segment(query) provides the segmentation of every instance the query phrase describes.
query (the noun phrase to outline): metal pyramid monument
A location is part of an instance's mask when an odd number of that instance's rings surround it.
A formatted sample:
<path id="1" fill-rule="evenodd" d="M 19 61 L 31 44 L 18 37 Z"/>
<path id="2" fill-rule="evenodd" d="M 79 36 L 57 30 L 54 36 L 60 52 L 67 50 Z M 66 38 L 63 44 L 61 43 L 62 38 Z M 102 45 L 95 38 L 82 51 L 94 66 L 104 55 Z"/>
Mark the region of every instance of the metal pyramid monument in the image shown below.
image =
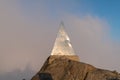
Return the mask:
<path id="1" fill-rule="evenodd" d="M 61 22 L 59 31 L 54 45 L 51 55 L 75 55 L 74 52 L 74 51 L 70 42 L 70 40 L 66 32 L 65 31 L 63 22 Z"/>

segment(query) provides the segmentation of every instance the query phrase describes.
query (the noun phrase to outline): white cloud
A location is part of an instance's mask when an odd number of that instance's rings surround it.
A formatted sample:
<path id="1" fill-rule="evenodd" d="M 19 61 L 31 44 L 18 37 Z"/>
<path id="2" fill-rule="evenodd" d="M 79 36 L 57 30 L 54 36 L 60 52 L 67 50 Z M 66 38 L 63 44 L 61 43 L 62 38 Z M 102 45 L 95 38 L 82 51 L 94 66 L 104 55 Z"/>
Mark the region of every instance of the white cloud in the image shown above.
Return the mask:
<path id="1" fill-rule="evenodd" d="M 120 54 L 117 53 L 120 53 L 120 51 L 117 50 L 117 47 L 118 49 L 120 45 L 116 46 L 115 44 L 116 43 L 112 41 L 110 37 L 110 33 L 109 32 L 110 28 L 107 22 L 104 20 L 97 17 L 92 16 L 88 15 L 89 16 L 85 16 L 81 18 L 80 18 L 73 16 L 71 17 L 70 15 L 69 18 L 68 17 L 67 22 L 71 28 L 71 31 L 73 35 L 71 36 L 73 40 L 76 51 L 80 57 L 81 59 L 81 61 L 86 62 L 100 68 L 110 69 L 111 70 L 115 70 L 113 69 L 120 71 L 119 64 L 120 66 L 119 62 L 118 64 Z"/>
<path id="2" fill-rule="evenodd" d="M 20 8 L 20 7 L 17 6 L 15 1 L 13 0 L 15 2 L 9 3 L 0 1 L 0 12 L 1 10 L 0 19 L 0 69 L 0 73 L 4 73 L 13 71 L 17 69 L 24 70 L 28 64 L 30 64 L 33 70 L 38 71 L 46 59 L 50 54 L 53 46 L 54 44 L 55 38 L 59 23 L 60 17 L 57 17 L 57 19 L 52 19 L 50 15 L 46 14 L 47 9 L 44 12 L 44 8 L 37 12 L 41 12 L 45 14 L 36 14 L 35 17 L 41 19 L 36 19 L 36 23 L 35 20 L 31 18 L 28 19 L 22 12 Z M 62 15 L 59 16 L 63 16 L 63 19 L 65 23 L 66 29 L 71 39 L 71 41 L 76 52 L 76 54 L 80 56 L 80 60 L 83 62 L 88 63 L 100 68 L 104 68 L 114 70 L 114 69 L 120 71 L 119 65 L 120 67 L 120 65 L 118 61 L 120 60 L 119 55 L 120 57 L 120 44 L 116 45 L 116 43 L 111 41 L 110 37 L 109 36 L 109 26 L 105 20 L 98 18 L 100 17 L 96 17 L 89 15 L 88 15 L 84 17 L 77 17 L 68 13 L 68 14 L 64 16 Z M 65 13 L 63 12 L 61 11 L 61 13 Z"/>

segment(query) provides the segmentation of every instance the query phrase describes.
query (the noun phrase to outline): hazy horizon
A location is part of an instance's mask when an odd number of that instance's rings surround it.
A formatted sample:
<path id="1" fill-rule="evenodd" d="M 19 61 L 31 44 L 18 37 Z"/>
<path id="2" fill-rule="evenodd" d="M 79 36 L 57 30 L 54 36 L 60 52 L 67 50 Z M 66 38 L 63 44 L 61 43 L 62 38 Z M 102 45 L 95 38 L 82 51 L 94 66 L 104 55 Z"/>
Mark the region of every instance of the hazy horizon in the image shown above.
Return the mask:
<path id="1" fill-rule="evenodd" d="M 0 58 L 0 80 L 14 80 L 12 79 L 19 80 L 25 78 L 29 79 L 30 78 L 38 71 L 39 71 L 41 67 L 47 58 L 51 53 L 56 37 L 59 27 L 60 21 L 64 21 L 66 31 L 70 37 L 73 48 L 74 49 L 76 54 L 80 57 L 80 61 L 86 63 L 90 64 L 96 67 L 109 70 L 116 70 L 120 73 L 120 62 L 119 64 L 120 58 L 120 33 L 119 20 L 117 16 L 119 16 L 117 12 L 119 5 L 117 4 L 118 2 L 113 3 L 113 5 L 118 5 L 118 7 L 114 6 L 116 7 L 111 8 L 110 4 L 104 4 L 108 2 L 102 0 L 99 4 L 100 5 L 96 6 L 98 3 L 93 0 L 91 2 L 87 3 L 88 2 L 82 0 L 78 1 L 77 0 L 73 1 L 69 0 L 55 1 L 56 0 L 48 1 L 42 0 L 38 1 L 34 1 L 30 0 L 31 1 L 23 0 L 11 0 L 13 1 L 5 0 L 1 0 L 0 3 Z M 99 8 L 100 6 L 101 8 L 103 3 L 104 9 Z M 97 11 L 98 9 L 98 12 L 94 12 Z"/>

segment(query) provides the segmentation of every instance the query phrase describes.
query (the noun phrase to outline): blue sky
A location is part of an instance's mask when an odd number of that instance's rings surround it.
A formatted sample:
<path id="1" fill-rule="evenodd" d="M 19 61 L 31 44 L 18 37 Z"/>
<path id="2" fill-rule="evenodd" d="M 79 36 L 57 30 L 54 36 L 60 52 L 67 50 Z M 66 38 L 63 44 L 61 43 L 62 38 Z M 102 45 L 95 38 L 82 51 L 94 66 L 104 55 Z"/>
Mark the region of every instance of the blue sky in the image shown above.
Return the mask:
<path id="1" fill-rule="evenodd" d="M 60 1 L 52 0 L 44 0 L 38 1 L 40 0 L 33 0 L 35 1 L 31 0 L 27 1 L 28 0 L 21 0 L 20 2 L 20 6 L 21 4 L 23 11 L 24 9 L 24 14 L 32 16 L 32 18 L 35 18 L 35 15 L 37 11 L 38 10 L 34 8 L 39 7 L 35 5 L 38 5 L 42 3 L 44 8 L 46 8 L 46 10 L 48 13 L 50 17 L 55 19 L 59 17 L 63 17 L 60 14 L 62 13 L 59 11 L 62 11 L 75 15 L 79 17 L 87 15 L 91 15 L 96 16 L 100 18 L 105 19 L 108 23 L 111 29 L 110 28 L 110 33 L 113 40 L 118 41 L 120 40 L 120 21 L 119 23 L 120 19 L 120 4 L 119 6 L 120 1 L 118 0 L 112 1 L 114 0 L 108 0 L 110 1 L 106 0 L 58 0 Z"/>

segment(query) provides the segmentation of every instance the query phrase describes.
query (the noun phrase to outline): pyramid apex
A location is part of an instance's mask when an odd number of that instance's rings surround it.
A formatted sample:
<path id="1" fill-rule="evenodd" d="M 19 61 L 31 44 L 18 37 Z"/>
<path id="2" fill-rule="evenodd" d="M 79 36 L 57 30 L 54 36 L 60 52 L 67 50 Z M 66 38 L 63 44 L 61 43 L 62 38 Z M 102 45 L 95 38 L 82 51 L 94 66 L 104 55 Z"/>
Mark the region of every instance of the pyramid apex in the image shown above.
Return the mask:
<path id="1" fill-rule="evenodd" d="M 66 32 L 64 28 L 64 24 L 62 21 L 60 24 L 60 28 L 56 39 L 54 45 L 51 55 L 75 55 L 74 51 L 70 42 L 70 40 L 67 33 Z"/>
<path id="2" fill-rule="evenodd" d="M 60 24 L 62 26 L 64 26 L 64 22 L 62 20 Z"/>
<path id="3" fill-rule="evenodd" d="M 64 22 L 62 20 L 59 26 L 59 28 L 60 26 L 59 31 L 61 30 L 64 30 L 65 33 L 65 31 Z"/>

